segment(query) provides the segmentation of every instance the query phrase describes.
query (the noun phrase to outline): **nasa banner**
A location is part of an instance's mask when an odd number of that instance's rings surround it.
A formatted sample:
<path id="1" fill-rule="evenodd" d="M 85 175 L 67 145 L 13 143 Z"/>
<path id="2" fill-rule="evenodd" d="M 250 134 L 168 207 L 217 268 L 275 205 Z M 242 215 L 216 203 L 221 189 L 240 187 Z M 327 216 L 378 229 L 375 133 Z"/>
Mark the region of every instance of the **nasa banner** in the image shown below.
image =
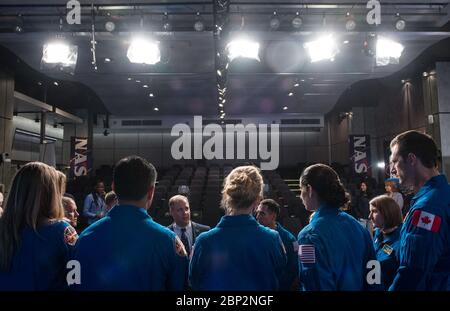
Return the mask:
<path id="1" fill-rule="evenodd" d="M 71 137 L 71 149 L 70 172 L 70 178 L 74 179 L 78 177 L 88 175 L 91 168 L 90 165 L 90 160 L 88 157 L 88 137 Z"/>
<path id="2" fill-rule="evenodd" d="M 365 173 L 370 176 L 372 175 L 371 166 L 371 160 L 370 139 L 370 135 L 349 135 L 349 146 L 350 150 L 349 152 L 352 165 L 352 171 L 355 175 L 359 174 L 363 174 Z"/>

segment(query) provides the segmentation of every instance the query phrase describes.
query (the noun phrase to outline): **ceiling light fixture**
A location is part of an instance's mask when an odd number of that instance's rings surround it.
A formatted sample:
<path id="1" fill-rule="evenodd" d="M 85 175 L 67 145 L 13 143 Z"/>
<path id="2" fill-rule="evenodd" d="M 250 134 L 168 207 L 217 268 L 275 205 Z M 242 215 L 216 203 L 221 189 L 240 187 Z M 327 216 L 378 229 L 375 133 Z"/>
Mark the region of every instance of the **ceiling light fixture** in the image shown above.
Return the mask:
<path id="1" fill-rule="evenodd" d="M 304 46 L 308 53 L 312 62 L 316 62 L 324 60 L 333 60 L 334 58 L 339 52 L 337 45 L 334 39 L 332 34 L 326 34 L 328 35 L 323 35 L 316 40 L 315 41 L 307 42 Z"/>
<path id="2" fill-rule="evenodd" d="M 226 48 L 228 51 L 228 57 L 230 62 L 239 57 L 243 58 L 247 58 L 254 59 L 260 61 L 259 55 L 259 51 L 260 45 L 258 42 L 252 41 L 246 38 L 240 38 L 234 40 L 227 44 Z"/>
<path id="3" fill-rule="evenodd" d="M 127 56 L 131 63 L 137 63 L 144 64 L 153 65 L 157 63 L 161 60 L 161 55 L 159 47 L 159 42 L 155 41 L 148 40 L 144 38 L 134 38 L 131 43 L 129 47 L 127 52 Z"/>

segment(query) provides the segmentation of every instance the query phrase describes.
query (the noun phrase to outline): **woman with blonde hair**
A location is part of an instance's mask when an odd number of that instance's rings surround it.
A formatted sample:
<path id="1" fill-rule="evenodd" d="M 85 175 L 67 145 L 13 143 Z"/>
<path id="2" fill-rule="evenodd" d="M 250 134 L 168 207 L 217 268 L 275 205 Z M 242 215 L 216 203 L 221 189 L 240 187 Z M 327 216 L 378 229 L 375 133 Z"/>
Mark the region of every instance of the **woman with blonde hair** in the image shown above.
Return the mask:
<path id="1" fill-rule="evenodd" d="M 400 232 L 403 223 L 401 210 L 394 199 L 386 195 L 382 195 L 377 197 L 376 197 L 370 201 L 370 212 L 369 217 L 375 229 L 374 236 L 374 243 L 377 259 L 380 262 L 383 282 L 387 289 L 391 285 L 399 267 Z"/>
<path id="2" fill-rule="evenodd" d="M 286 264 L 286 255 L 279 234 L 275 231 L 259 224 L 254 217 L 253 213 L 262 198 L 263 180 L 258 168 L 251 166 L 242 166 L 234 169 L 225 179 L 222 194 L 222 206 L 226 212 L 215 228 L 199 235 L 194 245 L 189 272 L 190 283 L 194 290 L 277 290 L 279 286 L 278 278 Z"/>
<path id="3" fill-rule="evenodd" d="M 58 182 L 58 175 L 55 169 L 43 163 L 37 162 L 32 162 L 25 165 L 19 170 L 14 178 L 5 206 L 3 215 L 0 221 L 0 290 L 48 290 L 63 289 L 67 286 L 66 281 L 66 266 L 71 250 L 77 239 L 76 231 L 70 225 L 63 221 L 64 215 L 62 204 L 62 190 Z"/>

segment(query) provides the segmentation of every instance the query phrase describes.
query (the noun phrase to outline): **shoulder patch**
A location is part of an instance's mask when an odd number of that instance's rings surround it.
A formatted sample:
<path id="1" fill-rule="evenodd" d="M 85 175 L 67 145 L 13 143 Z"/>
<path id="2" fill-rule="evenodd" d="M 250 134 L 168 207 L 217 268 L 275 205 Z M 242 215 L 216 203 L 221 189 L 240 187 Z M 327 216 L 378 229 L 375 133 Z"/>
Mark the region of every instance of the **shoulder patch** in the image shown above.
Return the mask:
<path id="1" fill-rule="evenodd" d="M 310 244 L 302 244 L 304 245 L 299 245 L 299 251 L 298 251 L 300 258 L 301 263 L 308 264 L 315 264 L 316 262 L 315 249 L 314 245 Z"/>
<path id="2" fill-rule="evenodd" d="M 387 255 L 391 255 L 394 249 L 390 246 L 390 245 L 386 244 L 382 247 L 383 252 L 387 254 Z"/>
<path id="3" fill-rule="evenodd" d="M 441 217 L 438 216 L 424 211 L 419 210 L 415 210 L 412 216 L 412 224 L 417 227 L 424 229 L 428 231 L 435 232 L 435 233 L 439 231 L 441 223 Z"/>
<path id="4" fill-rule="evenodd" d="M 187 252 L 182 242 L 178 236 L 175 236 L 175 251 L 177 255 L 181 257 L 185 257 L 187 256 Z"/>
<path id="5" fill-rule="evenodd" d="M 78 238 L 78 235 L 76 231 L 72 226 L 69 226 L 65 228 L 64 233 L 64 242 L 69 245 L 73 246 L 75 245 Z"/>

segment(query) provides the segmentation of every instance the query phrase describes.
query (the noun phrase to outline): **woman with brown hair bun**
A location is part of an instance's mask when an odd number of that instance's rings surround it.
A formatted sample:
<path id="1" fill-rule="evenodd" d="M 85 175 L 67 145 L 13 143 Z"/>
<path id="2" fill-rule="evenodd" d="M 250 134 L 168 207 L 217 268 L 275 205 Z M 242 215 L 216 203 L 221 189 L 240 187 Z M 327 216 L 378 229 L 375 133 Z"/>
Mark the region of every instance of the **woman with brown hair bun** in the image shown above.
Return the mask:
<path id="1" fill-rule="evenodd" d="M 262 198 L 263 180 L 258 168 L 251 166 L 242 166 L 234 169 L 225 179 L 222 194 L 222 206 L 226 212 L 216 227 L 207 232 L 200 234 L 195 243 L 193 248 L 189 274 L 191 285 L 194 290 L 277 290 L 279 286 L 279 278 L 286 263 L 286 257 L 279 234 L 275 231 L 259 224 L 252 215 Z"/>
<path id="2" fill-rule="evenodd" d="M 331 168 L 322 164 L 317 164 L 308 167 L 304 170 L 300 178 L 301 198 L 307 210 L 315 213 L 310 222 L 299 234 L 300 282 L 300 288 L 304 290 L 364 290 L 373 288 L 367 282 L 366 276 L 369 271 L 366 267 L 368 262 L 375 259 L 375 254 L 372 242 L 368 231 L 357 222 L 353 217 L 339 209 L 349 200 L 345 194 L 345 190 L 336 172 Z"/>
<path id="3" fill-rule="evenodd" d="M 63 289 L 67 288 L 66 277 L 66 266 L 73 246 L 78 238 L 75 229 L 63 220 L 64 214 L 62 203 L 62 191 L 56 170 L 46 164 L 38 162 L 32 162 L 23 166 L 15 176 L 5 206 L 3 215 L 0 221 L 0 290 L 52 290 Z"/>

